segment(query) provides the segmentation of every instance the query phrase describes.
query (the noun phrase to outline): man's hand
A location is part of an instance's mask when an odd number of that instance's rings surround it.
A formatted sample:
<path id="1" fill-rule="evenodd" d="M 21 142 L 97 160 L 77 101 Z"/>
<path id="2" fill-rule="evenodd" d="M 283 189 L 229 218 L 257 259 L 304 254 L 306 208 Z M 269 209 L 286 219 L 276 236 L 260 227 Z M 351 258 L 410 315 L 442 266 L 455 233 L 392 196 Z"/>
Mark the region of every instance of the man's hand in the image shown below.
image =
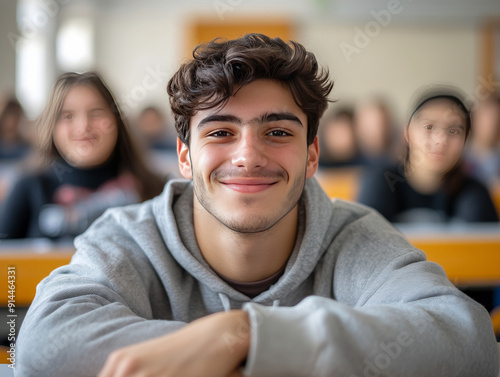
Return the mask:
<path id="1" fill-rule="evenodd" d="M 250 340 L 250 327 L 248 315 L 245 311 L 239 310 L 232 311 L 213 314 L 194 321 L 183 328 L 173 333 L 120 349 L 112 353 L 108 358 L 98 377 L 223 377 L 242 377 L 238 367 L 247 356 Z"/>

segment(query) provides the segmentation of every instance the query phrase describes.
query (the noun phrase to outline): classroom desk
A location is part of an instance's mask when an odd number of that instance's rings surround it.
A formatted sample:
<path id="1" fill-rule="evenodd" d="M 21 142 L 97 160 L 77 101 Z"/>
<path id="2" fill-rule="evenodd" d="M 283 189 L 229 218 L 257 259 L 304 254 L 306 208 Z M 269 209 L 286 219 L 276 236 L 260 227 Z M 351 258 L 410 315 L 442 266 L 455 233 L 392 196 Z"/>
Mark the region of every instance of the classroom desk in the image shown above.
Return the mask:
<path id="1" fill-rule="evenodd" d="M 320 169 L 314 176 L 330 198 L 336 198 L 353 201 L 356 199 L 358 191 L 359 179 L 361 172 L 361 168 L 351 167 L 346 168 Z"/>
<path id="2" fill-rule="evenodd" d="M 454 284 L 469 286 L 474 285 L 481 286 L 491 286 L 500 285 L 500 224 L 480 224 L 426 225 L 420 226 L 401 224 L 395 224 L 411 242 L 415 246 L 425 252 L 428 260 L 433 261 L 443 266 L 448 277 Z"/>
<path id="3" fill-rule="evenodd" d="M 22 241 L 4 241 L 0 242 L 0 281 L 4 282 L 1 286 L 7 286 L 8 267 L 15 267 L 15 303 L 16 307 L 29 306 L 34 298 L 37 284 L 53 270 L 58 267 L 69 263 L 74 251 L 72 244 L 68 242 L 56 243 L 52 243 L 46 240 L 24 240 Z M 6 307 L 8 303 L 8 290 L 0 290 L 0 306 Z"/>

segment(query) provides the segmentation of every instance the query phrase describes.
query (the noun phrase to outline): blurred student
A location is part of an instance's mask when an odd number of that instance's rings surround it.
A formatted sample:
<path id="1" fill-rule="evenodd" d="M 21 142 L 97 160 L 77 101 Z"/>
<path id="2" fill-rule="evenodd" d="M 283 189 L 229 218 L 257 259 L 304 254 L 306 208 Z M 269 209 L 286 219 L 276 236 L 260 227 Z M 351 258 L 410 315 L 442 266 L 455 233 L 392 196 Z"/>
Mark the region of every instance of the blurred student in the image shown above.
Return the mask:
<path id="1" fill-rule="evenodd" d="M 148 106 L 141 111 L 135 123 L 135 131 L 145 153 L 145 159 L 151 170 L 166 180 L 180 177 L 177 164 L 176 141 L 176 136 L 170 133 L 166 119 L 163 112 L 155 106 Z M 172 125 L 172 130 L 176 129 Z"/>
<path id="2" fill-rule="evenodd" d="M 490 97 L 486 100 L 479 103 L 472 115 L 473 128 L 471 134 L 471 139 L 465 154 L 465 161 L 468 173 L 488 186 L 492 188 L 500 183 L 500 98 L 498 95 Z"/>
<path id="3" fill-rule="evenodd" d="M 16 178 L 19 173 L 19 164 L 29 152 L 31 148 L 26 136 L 22 131 L 28 123 L 21 105 L 14 97 L 10 97 L 0 105 L 0 208 L 3 204 L 3 201 L 12 183 Z"/>
<path id="4" fill-rule="evenodd" d="M 30 146 L 21 131 L 22 125 L 26 120 L 21 104 L 14 98 L 8 99 L 0 113 L 0 161 L 11 160 L 18 160 L 26 156 L 29 151 Z"/>
<path id="5" fill-rule="evenodd" d="M 162 150 L 167 149 L 171 149 L 175 151 L 176 143 L 176 137 L 171 137 L 167 131 L 167 127 L 165 117 L 161 110 L 153 106 L 149 106 L 142 110 L 137 119 L 137 130 L 139 133 L 141 138 L 148 149 Z"/>
<path id="6" fill-rule="evenodd" d="M 406 155 L 402 164 L 367 170 L 362 177 L 358 201 L 374 208 L 392 222 L 497 222 L 498 217 L 486 187 L 474 179 L 465 175 L 462 166 L 462 154 L 471 126 L 470 114 L 459 94 L 452 91 L 440 93 L 428 92 L 418 102 L 410 116 L 409 121 L 404 133 L 406 144 Z"/>
<path id="7" fill-rule="evenodd" d="M 66 236 L 73 237 L 85 230 L 93 220 L 103 213 L 108 207 L 133 203 L 154 197 L 161 192 L 163 184 L 143 163 L 132 142 L 125 124 L 113 96 L 97 74 L 89 73 L 65 73 L 58 78 L 45 108 L 36 123 L 38 135 L 36 169 L 20 178 L 12 189 L 0 213 L 0 239 L 43 237 L 58 238 Z"/>
<path id="8" fill-rule="evenodd" d="M 392 119 L 389 108 L 383 100 L 376 98 L 371 98 L 363 101 L 356 107 L 354 123 L 356 139 L 363 161 L 365 165 L 375 165 L 388 162 L 393 160 L 392 151 L 392 145 L 394 136 L 393 131 Z"/>
<path id="9" fill-rule="evenodd" d="M 319 164 L 320 168 L 352 167 L 361 164 L 361 159 L 358 152 L 354 128 L 354 111 L 350 108 L 346 107 L 329 114 L 321 126 L 321 142 Z"/>

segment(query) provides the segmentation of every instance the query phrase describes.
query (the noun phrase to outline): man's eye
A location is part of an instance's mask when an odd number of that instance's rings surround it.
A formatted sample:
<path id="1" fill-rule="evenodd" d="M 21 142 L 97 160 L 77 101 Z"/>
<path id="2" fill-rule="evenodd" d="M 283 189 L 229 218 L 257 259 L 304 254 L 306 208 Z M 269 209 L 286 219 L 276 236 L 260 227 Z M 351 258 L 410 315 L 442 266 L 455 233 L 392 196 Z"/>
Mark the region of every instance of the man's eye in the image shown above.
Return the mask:
<path id="1" fill-rule="evenodd" d="M 209 136 L 214 137 L 220 138 L 222 137 L 226 137 L 232 135 L 227 131 L 216 131 L 211 133 L 210 132 Z"/>
<path id="2" fill-rule="evenodd" d="M 269 136 L 282 137 L 286 136 L 290 136 L 291 135 L 287 132 L 283 130 L 273 130 L 268 133 Z"/>
<path id="3" fill-rule="evenodd" d="M 431 125 L 427 125 L 423 127 L 428 130 L 432 130 L 433 128 L 433 126 Z"/>

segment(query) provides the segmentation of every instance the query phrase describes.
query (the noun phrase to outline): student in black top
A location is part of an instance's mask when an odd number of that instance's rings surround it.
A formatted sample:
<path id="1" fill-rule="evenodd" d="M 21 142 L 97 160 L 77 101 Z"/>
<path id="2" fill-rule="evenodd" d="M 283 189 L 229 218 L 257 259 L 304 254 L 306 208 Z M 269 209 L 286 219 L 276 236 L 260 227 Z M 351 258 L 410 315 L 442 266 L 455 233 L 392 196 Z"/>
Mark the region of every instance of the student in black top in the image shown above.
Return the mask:
<path id="1" fill-rule="evenodd" d="M 412 112 L 404 134 L 406 142 L 406 153 L 404 161 L 397 165 L 382 166 L 365 171 L 361 180 L 358 201 L 376 209 L 391 222 L 498 222 L 498 216 L 486 186 L 464 174 L 462 168 L 462 152 L 471 127 L 470 114 L 461 98 L 460 93 L 448 90 L 444 93 L 441 87 L 440 92 L 427 92 L 420 99 Z"/>
<path id="2" fill-rule="evenodd" d="M 161 192 L 164 183 L 147 169 L 134 145 L 112 94 L 97 74 L 89 72 L 84 74 L 68 73 L 61 75 L 56 82 L 48 102 L 36 125 L 38 135 L 36 169 L 22 176 L 13 186 L 0 212 L 0 239 L 43 237 L 58 238 L 66 236 L 73 237 L 80 233 L 108 207 L 133 203 L 154 197 Z"/>

